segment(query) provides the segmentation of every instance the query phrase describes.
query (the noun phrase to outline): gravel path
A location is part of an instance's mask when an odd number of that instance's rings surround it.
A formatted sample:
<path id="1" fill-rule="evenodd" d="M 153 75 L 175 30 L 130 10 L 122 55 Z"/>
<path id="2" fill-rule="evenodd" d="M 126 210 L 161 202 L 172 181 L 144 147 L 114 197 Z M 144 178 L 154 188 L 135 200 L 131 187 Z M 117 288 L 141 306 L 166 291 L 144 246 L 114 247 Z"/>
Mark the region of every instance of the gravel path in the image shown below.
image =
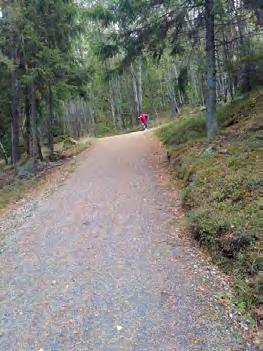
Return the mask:
<path id="1" fill-rule="evenodd" d="M 9 228 L 10 234 L 5 236 L 4 244 L 0 258 L 1 275 L 0 306 L 0 351 L 69 351 L 73 350 L 102 351 L 231 351 L 252 350 L 252 346 L 244 342 L 233 323 L 217 300 L 216 295 L 226 288 L 214 269 L 208 266 L 195 249 L 183 238 L 179 224 L 173 219 L 181 216 L 179 201 L 172 195 L 169 187 L 161 183 L 158 165 L 162 161 L 156 152 L 155 142 L 139 133 L 103 139 L 91 151 L 85 152 L 79 157 L 76 169 L 61 186 L 49 196 L 39 201 L 36 206 L 31 206 L 30 212 L 13 231 Z"/>

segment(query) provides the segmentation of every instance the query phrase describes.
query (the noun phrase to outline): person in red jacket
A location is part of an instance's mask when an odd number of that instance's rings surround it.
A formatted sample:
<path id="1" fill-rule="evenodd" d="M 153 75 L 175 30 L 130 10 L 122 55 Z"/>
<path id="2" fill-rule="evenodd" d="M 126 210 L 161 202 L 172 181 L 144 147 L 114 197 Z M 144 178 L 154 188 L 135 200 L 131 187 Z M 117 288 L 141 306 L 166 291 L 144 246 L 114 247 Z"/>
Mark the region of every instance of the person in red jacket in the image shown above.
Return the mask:
<path id="1" fill-rule="evenodd" d="M 142 125 L 144 131 L 145 130 L 148 128 L 148 115 L 146 113 L 142 113 L 138 118 L 140 121 Z"/>

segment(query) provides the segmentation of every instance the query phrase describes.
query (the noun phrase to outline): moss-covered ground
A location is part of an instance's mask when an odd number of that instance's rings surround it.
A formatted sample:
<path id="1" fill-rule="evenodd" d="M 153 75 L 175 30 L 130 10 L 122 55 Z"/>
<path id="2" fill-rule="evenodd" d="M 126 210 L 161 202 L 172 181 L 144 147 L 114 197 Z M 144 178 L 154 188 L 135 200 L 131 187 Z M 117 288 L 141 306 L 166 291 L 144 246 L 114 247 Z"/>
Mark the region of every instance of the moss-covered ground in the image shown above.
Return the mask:
<path id="1" fill-rule="evenodd" d="M 161 127 L 157 133 L 162 142 L 166 145 L 168 155 L 175 178 L 182 191 L 182 201 L 185 209 L 187 221 L 193 235 L 207 250 L 211 255 L 216 263 L 226 272 L 232 274 L 237 296 L 237 304 L 240 310 L 246 313 L 252 313 L 257 319 L 257 307 L 262 293 L 259 273 L 262 268 L 262 258 L 260 258 L 260 230 L 262 222 L 262 199 L 260 195 L 262 184 L 260 161 L 262 149 L 263 133 L 262 129 L 263 121 L 263 95 L 261 90 L 242 97 L 231 103 L 218 108 L 218 118 L 220 126 L 220 134 L 212 141 L 207 140 L 205 133 L 205 122 L 203 114 L 199 111 L 186 111 L 174 121 Z"/>

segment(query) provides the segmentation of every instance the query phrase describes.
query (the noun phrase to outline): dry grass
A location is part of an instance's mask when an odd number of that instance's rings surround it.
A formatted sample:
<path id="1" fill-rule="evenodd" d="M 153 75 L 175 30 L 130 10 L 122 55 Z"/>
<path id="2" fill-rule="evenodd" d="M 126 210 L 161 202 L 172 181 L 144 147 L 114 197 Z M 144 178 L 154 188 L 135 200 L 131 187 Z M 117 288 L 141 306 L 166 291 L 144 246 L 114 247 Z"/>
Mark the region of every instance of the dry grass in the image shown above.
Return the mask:
<path id="1" fill-rule="evenodd" d="M 48 173 L 52 172 L 52 168 L 58 164 L 55 163 L 51 164 L 47 162 L 41 165 L 41 171 L 36 177 L 32 177 L 24 179 L 18 178 L 15 174 L 15 170 L 10 166 L 3 166 L 0 176 L 0 214 L 4 212 L 8 208 L 23 198 L 28 194 L 31 193 L 40 185 L 42 186 L 46 181 L 45 176 Z M 74 143 L 63 140 L 55 144 L 55 152 L 58 160 L 63 160 L 62 165 L 68 160 L 77 155 L 91 146 L 94 140 L 90 138 L 83 138 Z M 43 147 L 43 153 L 45 157 L 47 154 L 47 150 Z M 21 162 L 25 162 L 24 158 Z"/>

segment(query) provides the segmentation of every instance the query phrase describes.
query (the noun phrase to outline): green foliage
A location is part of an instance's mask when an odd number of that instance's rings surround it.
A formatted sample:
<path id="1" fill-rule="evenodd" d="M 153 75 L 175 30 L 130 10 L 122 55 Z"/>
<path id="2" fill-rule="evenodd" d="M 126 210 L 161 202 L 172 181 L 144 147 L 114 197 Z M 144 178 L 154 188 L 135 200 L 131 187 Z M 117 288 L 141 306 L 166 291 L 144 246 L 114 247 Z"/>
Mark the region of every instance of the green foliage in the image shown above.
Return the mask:
<path id="1" fill-rule="evenodd" d="M 117 134 L 117 130 L 112 124 L 103 122 L 101 122 L 96 124 L 96 136 L 101 137 L 108 135 L 110 135 Z"/>
<path id="2" fill-rule="evenodd" d="M 67 132 L 76 137 L 98 130 L 99 134 L 104 134 L 107 128 L 111 128 L 111 133 L 134 127 L 138 112 L 144 110 L 154 117 L 169 111 L 172 117 L 177 116 L 184 104 L 190 104 L 196 107 L 205 105 L 207 89 L 206 72 L 205 28 L 204 24 L 205 12 L 204 2 L 176 0 L 164 2 L 113 0 L 104 1 L 44 0 L 15 1 L 1 1 L 0 42 L 0 101 L 1 105 L 0 118 L 1 136 L 10 155 L 11 147 L 11 132 L 10 123 L 11 99 L 13 95 L 19 115 L 20 144 L 26 145 L 28 135 L 24 122 L 24 112 L 30 104 L 29 94 L 32 84 L 35 88 L 37 128 L 41 137 L 40 143 L 45 143 L 48 135 Z M 231 100 L 242 92 L 262 84 L 262 39 L 257 34 L 257 13 L 254 6 L 236 6 L 235 2 L 217 0 L 214 7 L 217 51 L 217 99 L 219 103 Z M 192 122 L 192 129 L 188 131 L 184 137 L 177 135 L 178 143 L 204 137 L 202 129 L 204 125 L 202 112 L 195 115 L 200 121 Z M 49 118 L 54 119 L 50 125 Z M 52 94 L 51 106 L 49 99 Z"/>
<path id="3" fill-rule="evenodd" d="M 217 112 L 219 124 L 224 128 L 233 124 L 237 123 L 242 120 L 248 117 L 254 116 L 257 111 L 256 107 L 262 104 L 262 96 L 257 90 L 248 95 L 250 96 L 244 95 L 240 95 L 235 101 L 227 103 L 223 107 L 219 108 Z"/>
<path id="4" fill-rule="evenodd" d="M 202 138 L 206 136 L 205 127 L 205 122 L 204 117 L 200 114 L 196 114 L 193 116 L 188 117 L 183 116 L 179 116 L 175 122 L 171 122 L 163 127 L 157 132 L 159 137 L 163 143 L 169 145 L 169 146 L 173 145 L 177 145 L 185 143 L 190 140 L 193 140 Z"/>
<path id="5" fill-rule="evenodd" d="M 244 313 L 245 312 L 253 310 L 258 303 L 259 301 L 259 295 L 257 295 L 257 289 L 254 284 L 250 283 L 250 282 L 245 280 L 244 277 L 239 275 L 240 276 L 235 277 L 235 279 L 234 283 L 237 293 L 237 298 L 238 300 L 237 305 L 239 310 Z M 255 326 L 255 321 L 249 316 L 251 315 L 247 315 L 247 319 L 249 323 Z"/>
<path id="6" fill-rule="evenodd" d="M 33 85 L 35 98 L 37 126 L 39 130 L 48 118 L 48 114 L 51 106 L 55 118 L 62 102 L 74 95 L 82 94 L 88 78 L 81 59 L 76 57 L 75 42 L 79 37 L 80 31 L 79 22 L 79 13 L 82 9 L 72 0 L 55 0 L 39 1 L 31 0 L 18 2 L 14 1 L 1 3 L 0 36 L 0 67 L 1 79 L 0 86 L 1 90 L 0 95 L 1 109 L 0 116 L 1 138 L 8 141 L 6 148 L 9 154 L 11 143 L 10 128 L 9 124 L 12 120 L 9 115 L 11 111 L 17 111 L 17 117 L 19 126 L 18 130 L 22 130 L 19 142 L 23 144 L 28 142 L 22 140 L 22 136 L 32 140 L 33 129 L 24 130 L 26 116 L 22 116 L 25 110 L 30 114 L 31 97 L 30 92 Z M 50 106 L 48 97 L 52 91 L 52 102 Z M 48 129 L 43 127 L 43 140 Z"/>

